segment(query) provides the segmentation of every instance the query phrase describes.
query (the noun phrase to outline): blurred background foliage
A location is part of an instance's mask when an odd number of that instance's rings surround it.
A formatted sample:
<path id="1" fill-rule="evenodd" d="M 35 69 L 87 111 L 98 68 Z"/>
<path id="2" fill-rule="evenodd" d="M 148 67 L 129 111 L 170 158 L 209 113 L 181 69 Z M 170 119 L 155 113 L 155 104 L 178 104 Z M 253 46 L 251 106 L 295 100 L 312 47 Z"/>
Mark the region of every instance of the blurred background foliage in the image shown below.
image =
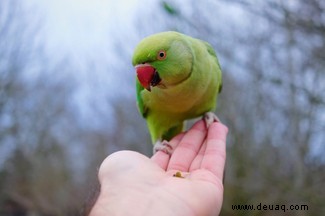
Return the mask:
<path id="1" fill-rule="evenodd" d="M 106 38 L 113 44 L 113 50 L 109 49 L 109 56 L 94 47 L 93 53 L 99 52 L 97 56 L 77 61 L 67 53 L 61 51 L 60 43 L 56 45 L 58 56 L 45 47 L 47 39 L 42 28 L 44 20 L 40 11 L 17 0 L 2 0 L 0 4 L 0 215 L 79 215 L 96 182 L 97 169 L 102 160 L 110 153 L 125 149 L 135 150 L 150 156 L 152 148 L 144 120 L 139 115 L 136 108 L 134 82 L 135 77 L 131 62 L 133 48 L 144 36 L 161 31 L 174 30 L 209 41 L 217 51 L 223 70 L 224 86 L 216 112 L 223 122 L 229 127 L 224 202 L 221 215 L 325 215 L 325 17 L 325 2 L 320 0 L 279 1 L 275 0 L 256 1 L 240 0 L 198 1 L 194 0 L 174 1 L 152 1 L 134 8 L 136 15 L 132 22 L 134 29 L 119 27 Z M 260 204 L 308 204 L 308 211 L 235 211 L 230 207 L 235 204 Z M 98 41 L 104 48 L 108 41 Z M 129 4 L 126 0 L 116 4 Z M 122 18 L 128 14 L 119 14 Z M 116 16 L 117 25 L 120 18 Z"/>

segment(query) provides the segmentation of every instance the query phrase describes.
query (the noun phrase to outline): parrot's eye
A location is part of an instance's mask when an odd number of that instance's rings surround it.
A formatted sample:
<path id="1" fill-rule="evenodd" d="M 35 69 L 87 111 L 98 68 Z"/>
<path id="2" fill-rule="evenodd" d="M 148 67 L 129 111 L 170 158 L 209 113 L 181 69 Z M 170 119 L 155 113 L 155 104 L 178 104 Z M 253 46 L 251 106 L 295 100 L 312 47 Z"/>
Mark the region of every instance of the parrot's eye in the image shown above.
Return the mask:
<path id="1" fill-rule="evenodd" d="M 160 60 L 164 60 L 165 59 L 167 55 L 166 56 L 166 51 L 164 50 L 160 50 L 157 55 L 157 59 Z"/>

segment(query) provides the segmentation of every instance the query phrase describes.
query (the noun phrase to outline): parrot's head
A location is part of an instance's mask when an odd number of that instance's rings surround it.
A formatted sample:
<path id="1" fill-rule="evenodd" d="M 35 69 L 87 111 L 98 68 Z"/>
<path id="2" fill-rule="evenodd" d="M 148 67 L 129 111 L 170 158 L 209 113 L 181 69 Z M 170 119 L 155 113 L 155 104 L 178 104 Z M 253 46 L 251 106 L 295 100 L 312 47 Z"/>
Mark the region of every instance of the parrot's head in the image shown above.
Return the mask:
<path id="1" fill-rule="evenodd" d="M 133 56 L 132 63 L 135 67 L 138 79 L 141 85 L 149 91 L 151 91 L 151 88 L 156 86 L 160 88 L 168 88 L 178 84 L 190 77 L 192 69 L 193 55 L 187 40 L 185 38 L 186 36 L 176 32 L 163 32 L 145 38 L 136 46 Z"/>

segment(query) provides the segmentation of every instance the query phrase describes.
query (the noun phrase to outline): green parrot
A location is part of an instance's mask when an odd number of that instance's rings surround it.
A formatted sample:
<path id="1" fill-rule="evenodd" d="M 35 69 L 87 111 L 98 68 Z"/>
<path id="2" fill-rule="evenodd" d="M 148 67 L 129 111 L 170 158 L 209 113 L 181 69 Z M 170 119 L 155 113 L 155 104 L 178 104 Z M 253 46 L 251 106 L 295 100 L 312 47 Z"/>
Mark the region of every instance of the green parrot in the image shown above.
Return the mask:
<path id="1" fill-rule="evenodd" d="M 162 150 L 171 155 L 172 150 L 168 142 L 171 138 L 183 131 L 184 121 L 201 116 L 204 116 L 207 127 L 214 121 L 220 121 L 211 111 L 215 109 L 218 93 L 220 93 L 222 88 L 222 72 L 215 51 L 209 43 L 177 32 L 169 31 L 152 35 L 143 39 L 136 47 L 133 56 L 132 63 L 135 68 L 137 76 L 136 85 L 137 103 L 139 111 L 146 120 L 153 144 L 155 144 L 154 151 Z"/>

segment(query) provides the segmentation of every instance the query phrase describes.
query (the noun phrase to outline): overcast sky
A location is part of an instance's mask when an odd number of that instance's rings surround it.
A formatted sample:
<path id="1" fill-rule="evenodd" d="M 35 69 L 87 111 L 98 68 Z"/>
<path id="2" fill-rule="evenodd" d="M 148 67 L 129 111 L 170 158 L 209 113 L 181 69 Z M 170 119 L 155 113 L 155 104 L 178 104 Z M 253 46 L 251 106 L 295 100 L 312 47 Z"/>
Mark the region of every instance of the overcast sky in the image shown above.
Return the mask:
<path id="1" fill-rule="evenodd" d="M 131 61 L 132 52 L 137 43 L 142 39 L 139 33 L 137 23 L 143 16 L 144 12 L 151 12 L 155 4 L 157 7 L 157 1 L 152 1 L 142 0 L 140 6 L 137 0 L 50 0 L 45 1 L 41 0 L 33 0 L 33 6 L 36 6 L 39 16 L 35 16 L 42 20 L 42 32 L 45 36 L 44 41 L 48 49 L 49 55 L 54 58 L 58 58 L 67 56 L 70 62 L 71 60 L 79 76 L 82 80 L 89 81 L 89 76 L 94 77 L 94 75 L 100 77 L 97 81 L 111 81 L 112 85 L 118 82 L 124 82 L 125 79 L 115 80 L 119 78 L 114 72 L 114 67 L 125 68 L 125 70 L 132 70 Z M 119 43 L 123 43 L 122 49 L 115 48 L 120 45 Z M 91 62 L 93 66 L 91 69 L 88 68 Z"/>
<path id="2" fill-rule="evenodd" d="M 118 1 L 110 0 L 67 0 L 49 0 L 45 1 L 39 0 L 33 0 L 33 2 L 42 12 L 41 17 L 44 18 L 45 29 L 47 37 L 46 37 L 50 47 L 55 49 L 58 46 L 64 46 L 66 50 L 76 53 L 80 52 L 91 51 L 95 46 L 96 48 L 103 47 L 104 42 L 110 39 L 106 37 L 112 32 L 120 30 L 117 25 L 123 26 L 123 28 L 128 29 L 133 28 L 133 22 L 136 5 L 136 0 L 122 0 Z"/>

